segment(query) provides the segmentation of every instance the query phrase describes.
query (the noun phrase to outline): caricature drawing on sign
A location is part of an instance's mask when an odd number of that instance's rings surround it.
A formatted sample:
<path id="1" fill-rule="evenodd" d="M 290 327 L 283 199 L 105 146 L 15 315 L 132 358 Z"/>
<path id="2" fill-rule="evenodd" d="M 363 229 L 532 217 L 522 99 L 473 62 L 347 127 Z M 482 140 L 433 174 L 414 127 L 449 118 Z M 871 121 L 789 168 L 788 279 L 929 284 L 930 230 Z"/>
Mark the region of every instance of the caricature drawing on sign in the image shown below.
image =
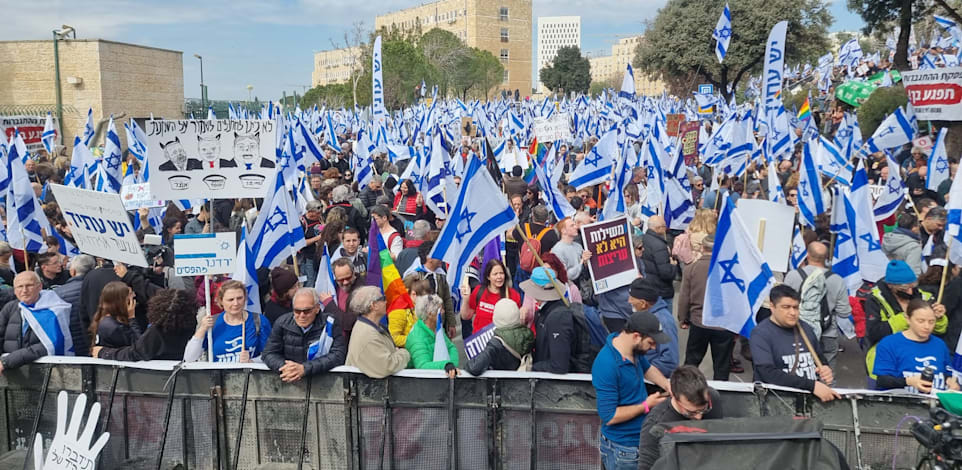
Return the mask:
<path id="1" fill-rule="evenodd" d="M 226 159 L 220 158 L 221 148 L 221 133 L 213 136 L 197 136 L 198 144 L 198 153 L 204 163 L 204 169 L 236 168 L 238 163 L 233 159 Z"/>
<path id="2" fill-rule="evenodd" d="M 241 162 L 245 165 L 245 169 L 249 170 L 253 169 L 254 162 L 259 154 L 260 148 L 260 131 L 250 135 L 239 134 L 235 131 L 234 148 L 234 156 L 235 160 L 239 158 Z M 266 158 L 261 158 L 260 165 L 261 168 L 275 168 L 274 162 Z"/>
<path id="3" fill-rule="evenodd" d="M 189 158 L 178 136 L 174 140 L 164 143 L 159 144 L 164 151 L 167 161 L 161 164 L 158 169 L 161 171 L 180 171 L 200 169 L 203 167 L 199 159 Z"/>

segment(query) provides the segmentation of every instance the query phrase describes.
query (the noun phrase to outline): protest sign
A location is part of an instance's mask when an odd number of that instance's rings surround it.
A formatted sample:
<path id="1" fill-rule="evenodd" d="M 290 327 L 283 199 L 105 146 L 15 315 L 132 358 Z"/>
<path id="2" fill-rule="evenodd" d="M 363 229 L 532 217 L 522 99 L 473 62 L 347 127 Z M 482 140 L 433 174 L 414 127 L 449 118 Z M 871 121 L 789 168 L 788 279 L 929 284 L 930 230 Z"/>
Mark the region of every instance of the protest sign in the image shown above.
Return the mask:
<path id="1" fill-rule="evenodd" d="M 556 140 L 567 140 L 571 139 L 571 134 L 569 122 L 567 117 L 559 115 L 551 118 L 552 119 L 535 118 L 533 124 L 534 134 L 540 142 L 552 142 Z"/>
<path id="2" fill-rule="evenodd" d="M 887 188 L 883 185 L 871 185 L 870 183 L 869 187 L 873 201 L 878 199 L 883 192 Z"/>
<path id="3" fill-rule="evenodd" d="M 144 208 L 165 207 L 166 201 L 154 198 L 150 190 L 150 183 L 135 184 L 123 185 L 120 192 L 124 207 L 128 210 L 134 210 Z"/>
<path id="4" fill-rule="evenodd" d="M 225 198 L 262 197 L 275 174 L 275 155 L 276 135 L 275 122 L 270 120 L 153 120 L 146 122 L 147 145 L 149 154 L 149 180 L 154 197 L 167 200 Z"/>
<path id="5" fill-rule="evenodd" d="M 472 359 L 482 352 L 486 346 L 487 342 L 494 336 L 494 326 L 493 323 L 486 326 L 477 332 L 473 334 L 464 340 L 465 350 L 468 359 Z"/>
<path id="6" fill-rule="evenodd" d="M 679 132 L 682 148 L 681 150 L 686 166 L 692 166 L 697 164 L 700 127 L 700 122 L 696 121 L 680 123 Z"/>
<path id="7" fill-rule="evenodd" d="M 87 396 L 79 393 L 74 403 L 73 413 L 69 409 L 69 397 L 67 391 L 61 390 L 58 395 L 57 406 L 57 427 L 45 459 L 43 455 L 44 440 L 41 433 L 37 433 L 34 441 L 33 468 L 47 470 L 74 470 L 95 468 L 100 453 L 109 440 L 110 432 L 104 432 L 94 441 L 94 434 L 100 415 L 101 406 L 96 402 L 86 411 Z"/>
<path id="8" fill-rule="evenodd" d="M 234 260 L 237 254 L 236 245 L 236 236 L 234 232 L 223 232 L 207 234 L 183 234 L 174 236 L 174 267 L 176 276 L 189 276 L 227 274 L 234 272 Z"/>
<path id="9" fill-rule="evenodd" d="M 918 120 L 936 120 L 957 121 L 962 120 L 962 67 L 948 67 L 944 68 L 910 71 L 902 72 L 903 84 Z"/>
<path id="10" fill-rule="evenodd" d="M 19 130 L 28 151 L 32 153 L 43 149 L 41 138 L 46 120 L 46 116 L 4 116 L 0 118 L 0 127 L 3 131 L 5 138 L 9 141 L 15 130 Z M 58 129 L 56 116 L 53 119 L 55 129 Z"/>
<path id="11" fill-rule="evenodd" d="M 469 117 L 461 117 L 461 136 L 473 137 L 477 135 L 477 127 L 473 121 L 473 118 Z"/>
<path id="12" fill-rule="evenodd" d="M 666 117 L 666 132 L 668 136 L 675 137 L 679 135 L 680 126 L 685 120 L 685 114 L 667 114 Z"/>
<path id="13" fill-rule="evenodd" d="M 50 185 L 78 248 L 83 252 L 95 256 L 135 266 L 148 267 L 145 256 L 136 236 L 127 213 L 118 194 L 79 189 L 55 184 Z"/>
<path id="14" fill-rule="evenodd" d="M 581 234 L 588 251 L 592 254 L 588 266 L 596 295 L 630 284 L 639 274 L 630 239 L 630 232 L 627 217 L 622 217 L 616 219 L 589 224 L 581 227 Z"/>
<path id="15" fill-rule="evenodd" d="M 795 212 L 794 207 L 765 200 L 740 198 L 737 203 L 737 211 L 752 237 L 772 271 L 779 272 L 787 272 L 791 245 L 788 241 L 792 240 L 793 235 Z"/>

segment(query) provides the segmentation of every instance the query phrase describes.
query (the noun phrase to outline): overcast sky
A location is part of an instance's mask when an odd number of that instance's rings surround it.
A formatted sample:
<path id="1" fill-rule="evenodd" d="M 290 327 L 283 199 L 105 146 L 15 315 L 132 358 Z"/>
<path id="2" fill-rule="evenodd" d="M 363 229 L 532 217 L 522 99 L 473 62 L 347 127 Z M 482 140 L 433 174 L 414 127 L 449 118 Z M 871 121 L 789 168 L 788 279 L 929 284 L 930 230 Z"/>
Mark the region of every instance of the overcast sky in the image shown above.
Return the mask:
<path id="1" fill-rule="evenodd" d="M 14 21 L 6 21 L 0 31 L 0 40 L 50 39 L 52 30 L 63 24 L 75 26 L 79 38 L 98 38 L 183 51 L 185 97 L 199 97 L 200 67 L 194 53 L 204 56 L 204 77 L 211 99 L 247 100 L 247 84 L 254 85 L 254 94 L 262 100 L 277 99 L 283 91 L 303 93 L 304 87 L 310 86 L 314 52 L 331 48 L 331 39 L 339 40 L 354 21 L 362 20 L 369 30 L 377 14 L 409 7 L 421 3 L 413 0 L 368 0 L 364 1 L 322 0 L 284 0 L 268 2 L 253 0 L 228 0 L 146 2 L 131 0 L 101 0 L 94 2 L 55 0 L 28 2 L 21 0 L 0 0 L 0 11 L 14 12 Z M 582 19 L 582 50 L 590 52 L 605 52 L 620 37 L 641 33 L 643 20 L 653 17 L 666 0 L 533 0 L 533 30 L 539 16 L 581 15 Z M 861 18 L 847 11 L 843 0 L 835 0 L 830 8 L 836 19 L 831 31 L 853 30 L 862 26 Z"/>

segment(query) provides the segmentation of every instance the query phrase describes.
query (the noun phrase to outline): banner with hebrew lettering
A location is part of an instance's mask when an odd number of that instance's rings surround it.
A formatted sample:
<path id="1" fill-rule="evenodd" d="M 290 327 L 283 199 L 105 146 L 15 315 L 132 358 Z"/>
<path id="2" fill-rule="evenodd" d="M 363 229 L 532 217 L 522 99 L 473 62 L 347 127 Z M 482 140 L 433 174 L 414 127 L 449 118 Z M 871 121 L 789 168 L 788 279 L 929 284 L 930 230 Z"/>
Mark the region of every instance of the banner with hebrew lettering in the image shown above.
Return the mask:
<path id="1" fill-rule="evenodd" d="M 101 192 L 51 184 L 52 190 L 76 245 L 83 253 L 131 265 L 144 267 L 148 266 L 144 253 L 137 239 L 127 212 L 124 207 L 119 194 Z"/>
<path id="2" fill-rule="evenodd" d="M 587 249 L 591 254 L 588 264 L 589 271 L 596 294 L 603 293 L 630 284 L 639 274 L 630 236 L 631 232 L 626 216 L 616 219 L 608 220 L 582 226 L 581 233 Z"/>
<path id="3" fill-rule="evenodd" d="M 154 198 L 167 200 L 258 197 L 263 197 L 275 173 L 276 123 L 272 120 L 220 120 L 150 120 L 145 123 L 149 161 L 149 180 Z"/>
<path id="4" fill-rule="evenodd" d="M 935 120 L 958 121 L 962 120 L 962 67 L 949 67 L 943 68 L 912 71 L 906 71 L 901 74 L 908 98 L 912 105 L 917 119 L 922 120 Z"/>

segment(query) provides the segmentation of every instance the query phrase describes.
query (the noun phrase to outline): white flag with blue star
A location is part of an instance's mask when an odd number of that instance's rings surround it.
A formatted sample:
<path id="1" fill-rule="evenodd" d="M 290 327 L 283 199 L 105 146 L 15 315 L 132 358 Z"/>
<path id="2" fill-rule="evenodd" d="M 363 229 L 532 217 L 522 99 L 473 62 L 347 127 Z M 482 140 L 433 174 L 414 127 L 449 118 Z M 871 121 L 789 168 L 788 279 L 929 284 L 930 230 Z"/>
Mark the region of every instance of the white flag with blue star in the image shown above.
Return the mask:
<path id="1" fill-rule="evenodd" d="M 813 155 L 811 147 L 819 144 L 814 140 L 805 143 L 803 150 L 803 154 L 802 163 L 799 174 L 798 193 L 798 205 L 800 217 L 800 221 L 805 225 L 814 229 L 816 216 L 825 212 L 825 205 L 822 190 L 821 182 Z"/>
<path id="2" fill-rule="evenodd" d="M 792 250 L 790 260 L 791 269 L 796 269 L 801 267 L 807 256 L 807 247 L 803 239 L 801 228 L 799 225 L 795 225 L 794 233 L 792 241 Z"/>
<path id="3" fill-rule="evenodd" d="M 843 186 L 833 186 L 834 196 L 831 214 L 830 229 L 836 236 L 832 258 L 832 271 L 842 277 L 850 295 L 854 295 L 862 282 L 859 272 L 858 252 L 854 232 L 854 228 L 857 218 L 850 200 L 850 189 Z"/>
<path id="4" fill-rule="evenodd" d="M 721 64 L 728 51 L 732 31 L 731 26 L 731 15 L 727 2 L 719 18 L 712 35 L 716 42 L 715 51 L 716 56 Z"/>
<path id="5" fill-rule="evenodd" d="M 941 183 L 949 178 L 949 168 L 945 146 L 945 138 L 947 134 L 947 128 L 943 127 L 939 132 L 933 145 L 927 164 L 926 189 L 936 191 Z"/>
<path id="6" fill-rule="evenodd" d="M 119 193 L 122 179 L 121 175 L 122 149 L 119 137 L 112 116 L 111 117 L 108 126 L 105 141 L 103 157 L 101 167 L 101 174 L 103 178 L 103 186 L 97 189 L 107 192 Z"/>
<path id="7" fill-rule="evenodd" d="M 570 179 L 569 184 L 579 190 L 585 187 L 597 184 L 605 181 L 611 173 L 616 160 L 620 153 L 618 147 L 616 130 L 609 130 L 599 140 L 572 174 Z"/>
<path id="8" fill-rule="evenodd" d="M 305 246 L 305 239 L 302 225 L 298 219 L 296 208 L 286 187 L 283 172 L 278 171 L 273 189 L 265 196 L 261 210 L 250 233 L 256 237 L 251 251 L 255 258 L 255 267 L 260 268 L 274 268 Z"/>
<path id="9" fill-rule="evenodd" d="M 447 274 L 449 286 L 459 286 L 463 269 L 469 265 L 471 260 L 489 241 L 517 224 L 516 214 L 491 176 L 479 159 L 474 159 L 470 163 L 449 219 L 445 223 L 429 257 L 444 261 L 451 266 Z"/>
<path id="10" fill-rule="evenodd" d="M 85 122 L 85 125 L 83 133 L 83 144 L 88 147 L 89 147 L 92 140 L 95 134 L 94 121 L 93 122 L 92 108 L 88 108 L 87 118 Z"/>
<path id="11" fill-rule="evenodd" d="M 635 86 L 634 81 L 633 70 L 630 63 L 627 66 L 620 92 L 619 91 L 619 96 L 630 99 L 635 97 Z M 545 99 L 545 103 L 549 102 Z M 551 109 L 553 112 L 553 107 Z"/>
<path id="12" fill-rule="evenodd" d="M 57 132 L 53 123 L 52 114 L 48 112 L 41 137 L 42 144 L 47 153 L 52 157 L 54 154 L 55 145 L 57 136 Z"/>
<path id="13" fill-rule="evenodd" d="M 247 311 L 252 314 L 261 314 L 261 307 L 260 296 L 258 284 L 258 279 L 254 262 L 254 256 L 252 252 L 252 237 L 248 235 L 246 224 L 242 224 L 242 228 L 240 240 L 237 247 L 237 253 L 235 261 L 235 270 L 231 277 L 231 279 L 240 281 L 244 283 L 247 294 Z"/>
<path id="14" fill-rule="evenodd" d="M 851 187 L 852 203 L 856 216 L 855 229 L 856 242 L 859 260 L 859 270 L 863 280 L 875 282 L 884 277 L 888 262 L 888 258 L 882 250 L 880 238 L 873 214 L 871 195 L 866 172 L 861 160 L 858 160 Z"/>
<path id="15" fill-rule="evenodd" d="M 67 303 L 51 290 L 42 290 L 36 303 L 30 306 L 19 301 L 19 311 L 25 323 L 24 330 L 30 328 L 47 351 L 47 355 L 68 356 L 74 356 L 75 354 L 72 335 L 70 329 L 71 304 Z"/>
<path id="16" fill-rule="evenodd" d="M 915 131 L 905 111 L 900 107 L 886 117 L 876 130 L 872 137 L 865 141 L 860 150 L 863 156 L 885 149 L 899 147 L 907 143 L 912 141 Z"/>
<path id="17" fill-rule="evenodd" d="M 888 177 L 885 181 L 880 183 L 885 184 L 884 189 L 876 201 L 873 209 L 875 221 L 880 221 L 886 219 L 891 216 L 897 211 L 907 194 L 907 189 L 900 175 L 900 167 L 894 160 L 890 151 L 885 151 L 888 171 Z"/>
<path id="18" fill-rule="evenodd" d="M 959 176 L 962 172 L 957 172 L 952 181 L 945 208 L 948 212 L 947 221 L 945 231 L 949 237 L 946 237 L 946 243 L 951 247 L 948 251 L 949 261 L 957 265 L 962 265 L 962 232 L 962 178 Z"/>
<path id="19" fill-rule="evenodd" d="M 755 325 L 755 314 L 762 305 L 775 281 L 772 273 L 730 198 L 726 198 L 717 225 L 714 245 L 707 278 L 704 302 L 703 322 L 707 326 L 721 327 L 749 338 L 751 331 Z"/>
<path id="20" fill-rule="evenodd" d="M 784 204 L 786 203 L 782 187 L 778 176 L 777 167 L 774 160 L 769 163 L 767 179 L 768 187 L 768 196 L 770 201 Z"/>

